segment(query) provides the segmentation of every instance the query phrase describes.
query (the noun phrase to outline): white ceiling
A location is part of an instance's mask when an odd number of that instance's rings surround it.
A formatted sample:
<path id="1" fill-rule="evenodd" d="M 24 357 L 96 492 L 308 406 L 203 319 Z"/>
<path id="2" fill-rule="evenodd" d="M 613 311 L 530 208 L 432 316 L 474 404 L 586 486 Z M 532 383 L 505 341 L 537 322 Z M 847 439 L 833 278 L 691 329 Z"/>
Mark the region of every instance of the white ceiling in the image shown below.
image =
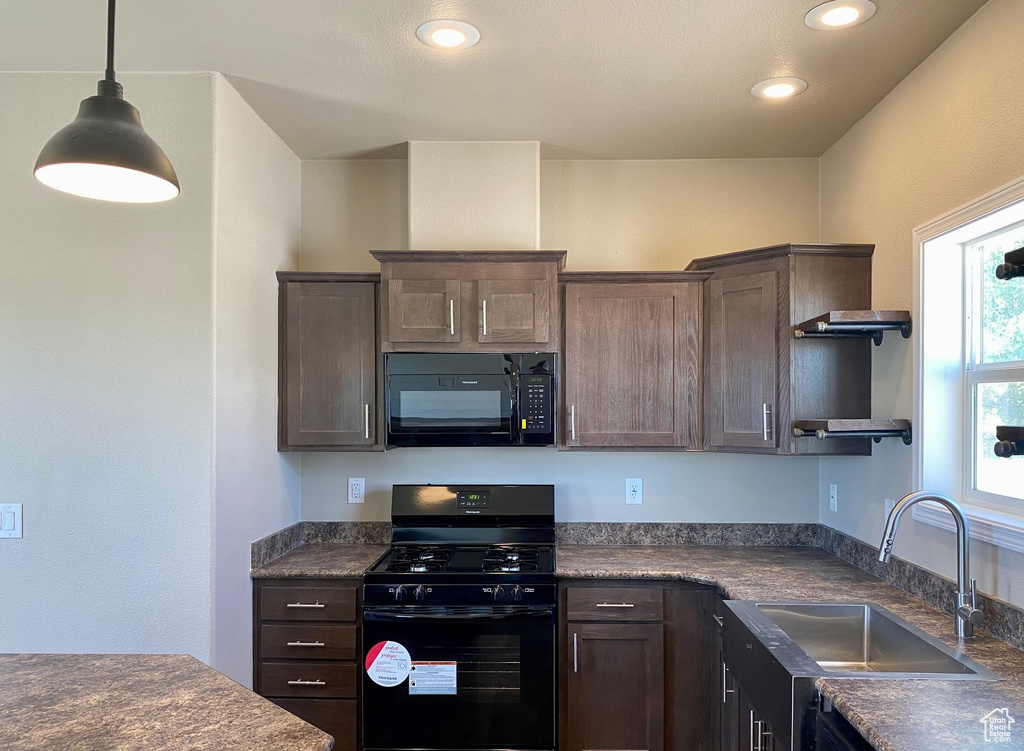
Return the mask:
<path id="1" fill-rule="evenodd" d="M 809 29 L 802 16 L 820 0 L 123 0 L 118 7 L 118 70 L 215 70 L 225 73 L 251 105 L 302 158 L 402 156 L 407 140 L 540 140 L 546 158 L 696 158 L 818 156 L 829 147 L 986 1 L 982 0 L 876 0 L 878 13 L 860 27 L 828 32 Z M 0 70 L 103 70 L 106 4 L 104 0 L 0 0 Z M 479 45 L 463 51 L 429 49 L 415 39 L 416 26 L 433 18 L 454 18 L 475 24 L 482 34 Z M 790 101 L 761 101 L 748 94 L 753 83 L 775 76 L 798 76 L 809 81 L 807 92 Z"/>

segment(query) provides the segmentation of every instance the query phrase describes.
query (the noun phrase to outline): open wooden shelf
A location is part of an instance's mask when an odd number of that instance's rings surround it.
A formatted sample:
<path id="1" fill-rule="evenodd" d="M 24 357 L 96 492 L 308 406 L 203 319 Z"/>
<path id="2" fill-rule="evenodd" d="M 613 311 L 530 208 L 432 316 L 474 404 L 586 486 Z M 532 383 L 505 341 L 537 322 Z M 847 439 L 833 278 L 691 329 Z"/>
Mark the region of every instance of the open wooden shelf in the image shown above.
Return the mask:
<path id="1" fill-rule="evenodd" d="M 814 419 L 795 421 L 792 426 L 792 433 L 795 438 L 812 437 L 819 439 L 847 437 L 870 437 L 877 443 L 884 437 L 900 437 L 907 446 L 912 443 L 912 428 L 909 420 L 895 419 Z"/>
<path id="2" fill-rule="evenodd" d="M 999 265 L 996 269 L 996 275 L 999 280 L 1008 280 L 1020 277 L 1024 277 L 1024 246 L 1004 254 L 1004 263 Z"/>
<path id="3" fill-rule="evenodd" d="M 1015 456 L 1024 455 L 1024 427 L 1020 426 L 997 426 L 996 431 L 997 444 L 995 444 L 994 451 L 995 455 L 1001 458 L 1009 458 Z"/>
<path id="4" fill-rule="evenodd" d="M 794 337 L 798 339 L 807 338 L 871 338 L 876 345 L 881 345 L 884 331 L 899 331 L 904 339 L 911 337 L 912 327 L 910 311 L 860 310 L 835 310 L 803 322 L 794 327 Z"/>

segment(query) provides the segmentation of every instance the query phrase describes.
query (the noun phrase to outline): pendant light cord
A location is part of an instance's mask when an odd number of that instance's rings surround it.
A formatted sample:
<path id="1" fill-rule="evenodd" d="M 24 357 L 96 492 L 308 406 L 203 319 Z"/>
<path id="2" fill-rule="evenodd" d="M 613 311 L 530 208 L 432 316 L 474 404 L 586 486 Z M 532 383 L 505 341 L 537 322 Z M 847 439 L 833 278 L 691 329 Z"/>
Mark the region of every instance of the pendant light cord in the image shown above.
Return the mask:
<path id="1" fill-rule="evenodd" d="M 111 81 L 115 80 L 114 61 L 115 14 L 115 0 L 108 0 L 107 48 L 107 61 L 106 65 L 105 78 Z"/>

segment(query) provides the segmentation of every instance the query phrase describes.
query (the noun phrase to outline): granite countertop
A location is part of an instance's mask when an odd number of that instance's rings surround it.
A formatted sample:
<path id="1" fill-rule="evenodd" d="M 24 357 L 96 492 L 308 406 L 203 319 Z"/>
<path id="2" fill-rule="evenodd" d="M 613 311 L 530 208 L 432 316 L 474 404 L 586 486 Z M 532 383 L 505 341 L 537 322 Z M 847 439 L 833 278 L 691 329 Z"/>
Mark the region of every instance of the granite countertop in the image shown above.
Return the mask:
<path id="1" fill-rule="evenodd" d="M 333 745 L 331 737 L 189 656 L 185 655 L 0 655 L 0 748 L 21 751 L 67 748 L 79 751 L 142 751 L 152 749 L 174 749 L 178 751 L 219 751 L 223 749 L 246 749 L 252 751 L 328 751 Z"/>
<path id="2" fill-rule="evenodd" d="M 559 577 L 681 579 L 717 585 L 730 599 L 773 601 L 871 601 L 879 604 L 954 648 L 958 645 L 953 630 L 953 616 L 934 610 L 919 600 L 816 548 L 625 546 L 559 546 L 556 555 Z M 987 743 L 981 718 L 995 709 L 1007 708 L 1011 717 L 1024 719 L 1024 653 L 982 632 L 963 646 L 962 652 L 1007 680 L 998 682 L 909 680 L 819 679 L 818 688 L 878 751 L 919 751 L 943 748 L 964 751 L 997 748 L 1024 749 L 1024 724 L 1017 732 L 1012 729 L 1010 743 Z"/>
<path id="3" fill-rule="evenodd" d="M 251 570 L 251 578 L 280 578 L 303 577 L 328 578 L 358 578 L 382 556 L 389 549 L 389 545 L 337 543 L 304 543 L 267 564 Z"/>
<path id="4" fill-rule="evenodd" d="M 814 547 L 559 545 L 556 550 L 557 575 L 564 578 L 679 579 L 717 586 L 730 599 L 772 601 L 874 601 L 956 649 L 952 616 L 935 610 L 923 602 L 820 549 Z M 1000 682 L 849 679 L 819 679 L 818 688 L 878 751 L 920 751 L 933 748 L 992 749 L 993 743 L 986 742 L 981 718 L 993 710 L 1007 708 L 1011 716 L 1024 719 L 1024 653 L 982 631 L 962 648 L 963 653 L 1007 679 Z M 253 577 L 356 577 L 379 558 L 388 546 L 351 544 L 308 543 L 253 571 Z M 1024 749 L 1024 724 L 1009 743 L 1000 743 L 997 747 Z"/>

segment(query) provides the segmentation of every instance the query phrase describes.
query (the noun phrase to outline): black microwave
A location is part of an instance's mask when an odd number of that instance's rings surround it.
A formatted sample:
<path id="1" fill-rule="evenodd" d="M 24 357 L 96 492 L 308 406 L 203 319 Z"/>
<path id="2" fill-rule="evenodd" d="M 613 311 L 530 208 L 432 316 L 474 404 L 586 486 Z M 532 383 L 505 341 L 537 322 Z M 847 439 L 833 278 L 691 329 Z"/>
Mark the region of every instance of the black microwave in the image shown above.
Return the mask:
<path id="1" fill-rule="evenodd" d="M 491 446 L 514 445 L 546 446 L 555 444 L 554 421 L 556 357 L 553 353 L 492 354 L 488 353 L 385 354 L 385 409 L 387 446 Z"/>

